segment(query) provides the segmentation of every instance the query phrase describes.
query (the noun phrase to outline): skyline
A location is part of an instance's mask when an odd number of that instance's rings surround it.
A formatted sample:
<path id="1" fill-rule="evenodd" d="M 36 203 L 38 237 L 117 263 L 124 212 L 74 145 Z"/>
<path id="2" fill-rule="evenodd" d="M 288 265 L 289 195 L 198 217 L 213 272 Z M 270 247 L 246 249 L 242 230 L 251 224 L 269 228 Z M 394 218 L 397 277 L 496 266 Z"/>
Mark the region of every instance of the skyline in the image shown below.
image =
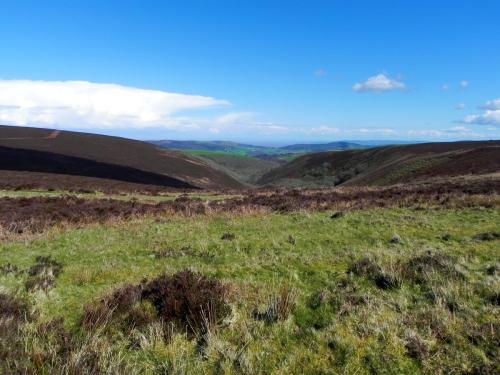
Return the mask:
<path id="1" fill-rule="evenodd" d="M 181 4 L 156 1 L 91 1 L 71 2 L 59 0 L 44 4 L 34 1 L 7 1 L 2 6 L 5 15 L 0 26 L 0 123 L 7 125 L 36 126 L 123 136 L 139 139 L 219 139 L 250 143 L 323 142 L 360 139 L 433 141 L 500 138 L 500 51 L 494 48 L 500 41 L 500 29 L 495 19 L 500 12 L 500 3 L 486 0 L 480 4 L 422 1 L 409 11 L 408 6 L 394 1 L 358 1 L 347 4 L 339 1 L 291 1 L 284 6 L 277 1 L 256 1 L 251 3 L 186 1 Z"/>

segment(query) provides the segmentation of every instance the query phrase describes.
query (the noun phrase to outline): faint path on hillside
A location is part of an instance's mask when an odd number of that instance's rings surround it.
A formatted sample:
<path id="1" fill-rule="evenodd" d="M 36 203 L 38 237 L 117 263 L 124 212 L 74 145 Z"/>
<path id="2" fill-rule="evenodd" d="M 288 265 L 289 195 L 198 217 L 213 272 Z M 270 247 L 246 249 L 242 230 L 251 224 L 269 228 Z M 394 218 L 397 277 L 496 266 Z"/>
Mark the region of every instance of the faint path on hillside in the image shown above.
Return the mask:
<path id="1" fill-rule="evenodd" d="M 18 140 L 37 139 L 53 139 L 57 138 L 60 133 L 60 130 L 54 130 L 48 135 L 44 137 L 22 137 L 4 138 L 0 138 L 0 140 Z"/>

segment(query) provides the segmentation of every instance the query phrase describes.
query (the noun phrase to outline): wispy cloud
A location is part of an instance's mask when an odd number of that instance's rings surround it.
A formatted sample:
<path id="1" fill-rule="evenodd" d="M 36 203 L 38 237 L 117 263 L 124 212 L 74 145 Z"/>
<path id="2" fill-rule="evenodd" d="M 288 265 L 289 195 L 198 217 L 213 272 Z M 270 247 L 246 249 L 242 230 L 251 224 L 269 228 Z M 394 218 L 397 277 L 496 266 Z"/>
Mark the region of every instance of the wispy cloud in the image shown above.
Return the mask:
<path id="1" fill-rule="evenodd" d="M 378 75 L 368 78 L 365 82 L 357 83 L 353 86 L 353 90 L 357 92 L 382 92 L 398 90 L 406 90 L 406 85 L 402 81 L 397 79 L 393 79 L 389 77 L 384 74 L 378 74 Z"/>
<path id="2" fill-rule="evenodd" d="M 466 105 L 464 103 L 461 103 L 457 104 L 454 108 L 457 110 L 462 110 L 466 108 Z"/>
<path id="3" fill-rule="evenodd" d="M 0 122 L 15 125 L 45 126 L 71 128 L 105 128 L 110 129 L 160 127 L 175 128 L 194 124 L 188 119 L 175 116 L 182 112 L 230 105 L 228 101 L 205 96 L 179 94 L 156 90 L 148 90 L 114 84 L 106 84 L 83 81 L 43 81 L 21 80 L 0 80 Z"/>
<path id="4" fill-rule="evenodd" d="M 470 83 L 470 82 L 466 80 L 461 80 L 459 84 L 462 89 L 464 89 L 468 87 Z"/>
<path id="5" fill-rule="evenodd" d="M 218 124 L 226 125 L 246 123 L 253 121 L 255 117 L 257 114 L 253 112 L 231 112 L 220 116 L 215 119 L 215 122 Z"/>

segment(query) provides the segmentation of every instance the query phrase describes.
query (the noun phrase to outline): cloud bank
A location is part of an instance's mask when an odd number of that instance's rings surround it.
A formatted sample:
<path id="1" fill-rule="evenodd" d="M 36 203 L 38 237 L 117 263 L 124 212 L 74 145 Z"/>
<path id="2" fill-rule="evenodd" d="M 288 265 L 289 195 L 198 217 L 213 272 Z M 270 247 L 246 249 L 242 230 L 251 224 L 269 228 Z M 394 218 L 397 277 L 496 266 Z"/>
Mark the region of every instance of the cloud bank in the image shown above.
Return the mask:
<path id="1" fill-rule="evenodd" d="M 463 122 L 468 124 L 487 125 L 500 126 L 500 99 L 495 99 L 487 102 L 479 108 L 484 109 L 484 113 L 477 115 L 469 115 L 464 118 Z"/>
<path id="2" fill-rule="evenodd" d="M 406 90 L 406 85 L 402 81 L 395 79 L 390 78 L 384 74 L 378 74 L 378 75 L 368 78 L 365 82 L 361 83 L 357 83 L 353 86 L 353 90 L 357 92 L 382 92 L 398 90 Z"/>
<path id="3" fill-rule="evenodd" d="M 188 125 L 190 119 L 173 116 L 181 112 L 204 109 L 212 107 L 227 106 L 229 102 L 211 97 L 173 93 L 156 90 L 148 90 L 114 84 L 106 84 L 83 81 L 43 81 L 21 80 L 0 80 L 0 123 L 13 125 L 44 126 L 72 128 L 94 128 L 109 129 L 157 127 L 176 128 Z"/>

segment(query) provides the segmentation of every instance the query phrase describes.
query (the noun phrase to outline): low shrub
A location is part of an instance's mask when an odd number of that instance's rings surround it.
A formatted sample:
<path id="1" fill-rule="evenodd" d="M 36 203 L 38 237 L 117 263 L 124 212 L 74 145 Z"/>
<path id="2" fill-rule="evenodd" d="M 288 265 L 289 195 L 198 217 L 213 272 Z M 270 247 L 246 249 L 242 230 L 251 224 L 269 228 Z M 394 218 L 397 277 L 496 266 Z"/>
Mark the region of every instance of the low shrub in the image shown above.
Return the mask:
<path id="1" fill-rule="evenodd" d="M 228 316 L 231 310 L 228 301 L 230 294 L 230 287 L 216 279 L 207 277 L 189 270 L 185 270 L 172 275 L 165 274 L 145 284 L 142 294 L 143 299 L 151 302 L 155 308 L 160 319 L 166 322 L 174 322 L 183 328 L 187 328 L 192 332 L 202 332 L 215 327 L 220 324 L 223 319 Z"/>
<path id="2" fill-rule="evenodd" d="M 102 298 L 96 303 L 85 306 L 81 324 L 88 329 L 93 329 L 105 325 L 118 315 L 129 312 L 141 298 L 141 287 L 128 284 L 116 290 L 109 295 Z"/>
<path id="3" fill-rule="evenodd" d="M 404 278 L 409 280 L 418 284 L 423 284 L 427 282 L 429 278 L 433 276 L 433 274 L 437 274 L 451 278 L 463 278 L 463 275 L 455 269 L 455 264 L 452 258 L 443 254 L 428 252 L 427 253 L 413 257 L 406 262 L 402 267 L 402 274 Z"/>
<path id="4" fill-rule="evenodd" d="M 109 323 L 119 323 L 123 328 L 130 329 L 148 324 L 154 321 L 169 322 L 176 324 L 180 329 L 187 329 L 192 333 L 204 332 L 210 329 L 215 329 L 230 312 L 229 300 L 231 295 L 230 287 L 216 279 L 207 277 L 189 270 L 185 270 L 172 275 L 164 274 L 150 281 L 145 281 L 138 285 L 127 285 L 117 290 L 95 303 L 85 307 L 81 325 L 88 329 L 94 329 Z"/>

